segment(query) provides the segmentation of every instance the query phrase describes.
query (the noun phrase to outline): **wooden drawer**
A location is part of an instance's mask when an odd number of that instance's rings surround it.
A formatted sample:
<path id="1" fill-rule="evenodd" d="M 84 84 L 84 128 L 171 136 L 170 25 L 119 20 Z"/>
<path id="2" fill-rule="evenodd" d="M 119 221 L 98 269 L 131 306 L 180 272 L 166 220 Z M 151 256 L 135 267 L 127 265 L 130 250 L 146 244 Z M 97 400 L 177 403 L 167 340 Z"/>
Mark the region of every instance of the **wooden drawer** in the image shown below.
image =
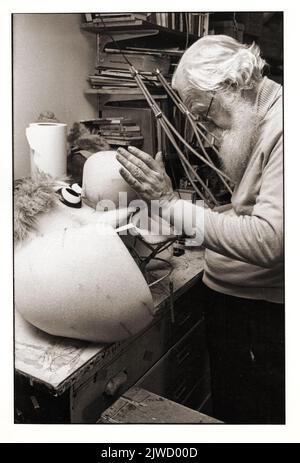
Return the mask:
<path id="1" fill-rule="evenodd" d="M 196 286 L 192 288 L 185 294 L 176 300 L 174 308 L 174 316 L 173 323 L 170 323 L 169 327 L 168 338 L 168 344 L 170 347 L 180 340 L 185 334 L 189 330 L 194 327 L 197 322 L 204 319 L 203 310 L 204 312 L 204 305 L 201 299 L 201 293 L 200 286 L 196 285 Z M 171 313 L 170 318 L 171 320 Z"/>
<path id="2" fill-rule="evenodd" d="M 182 404 L 186 406 L 191 408 L 196 409 L 201 412 L 212 416 L 211 400 L 210 379 L 210 375 L 209 368 L 207 368 L 203 375 L 194 385 L 182 402 Z"/>
<path id="3" fill-rule="evenodd" d="M 71 401 L 71 421 L 77 423 L 83 422 L 88 423 L 96 422 L 103 410 L 110 406 L 114 401 L 137 381 L 163 354 L 165 350 L 165 341 L 164 337 L 165 325 L 165 319 L 160 323 L 153 324 L 151 328 L 133 342 L 125 347 L 110 363 L 101 367 L 83 382 L 78 381 L 72 386 Z"/>
<path id="4" fill-rule="evenodd" d="M 71 392 L 71 422 L 78 423 L 93 423 L 99 418 L 99 414 L 109 406 L 121 395 L 133 385 L 165 355 L 180 339 L 185 337 L 190 330 L 202 323 L 201 305 L 195 297 L 195 292 L 193 288 L 175 302 L 173 316 L 171 311 L 167 311 L 142 333 L 134 338 L 108 365 L 101 365 L 98 371 L 94 372 L 82 382 L 78 381 L 73 385 Z M 174 369 L 178 372 L 183 370 L 189 377 L 193 362 L 201 362 L 200 357 L 203 353 L 203 347 L 198 348 L 202 342 L 202 327 L 193 338 L 186 344 L 177 345 L 165 366 L 160 380 L 164 382 L 164 375 L 169 376 L 171 371 L 174 378 Z M 191 364 L 188 371 L 186 364 Z"/>
<path id="5" fill-rule="evenodd" d="M 210 379 L 209 374 L 209 362 L 205 342 L 204 323 L 200 320 L 185 336 L 185 337 L 169 350 L 157 364 L 153 366 L 151 370 L 147 372 L 145 376 L 138 381 L 137 385 L 157 394 L 161 395 L 171 400 L 194 408 L 198 408 L 210 393 L 209 383 Z M 195 389 L 197 385 L 197 392 Z"/>

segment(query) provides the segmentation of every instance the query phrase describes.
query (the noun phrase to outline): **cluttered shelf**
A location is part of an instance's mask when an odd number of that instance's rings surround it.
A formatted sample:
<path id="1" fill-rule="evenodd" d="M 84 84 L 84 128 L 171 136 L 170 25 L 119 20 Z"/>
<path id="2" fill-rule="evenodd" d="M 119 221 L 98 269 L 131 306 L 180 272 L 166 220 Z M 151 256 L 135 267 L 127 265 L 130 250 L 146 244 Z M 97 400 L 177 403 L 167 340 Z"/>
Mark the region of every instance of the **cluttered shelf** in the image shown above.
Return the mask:
<path id="1" fill-rule="evenodd" d="M 138 31 L 151 30 L 156 31 L 156 34 L 163 38 L 170 37 L 174 40 L 178 39 L 181 41 L 186 39 L 186 33 L 177 30 L 169 29 L 165 27 L 145 21 L 141 20 L 139 24 L 116 26 L 118 25 L 109 27 L 109 31 L 114 32 L 119 31 L 121 26 L 123 32 L 134 31 Z M 105 34 L 107 30 L 99 24 L 87 23 L 83 23 L 81 26 L 82 29 L 89 32 L 100 33 Z M 196 40 L 199 36 L 188 34 L 191 40 Z"/>
<path id="2" fill-rule="evenodd" d="M 159 69 L 166 79 L 170 83 L 174 70 L 186 47 L 202 36 L 206 34 L 208 29 L 208 14 L 202 13 L 85 13 L 83 19 L 82 30 L 95 33 L 96 43 L 95 70 L 86 77 L 91 87 L 84 90 L 85 97 L 97 103 L 98 117 L 101 117 L 108 108 L 114 109 L 118 116 L 127 114 L 129 106 L 137 108 L 137 116 L 142 113 L 151 112 L 147 104 L 145 96 L 137 84 L 132 74 L 132 68 L 138 70 L 140 77 L 155 100 L 163 111 L 170 111 L 167 107 L 169 100 L 166 92 L 153 71 Z M 148 115 L 147 127 L 143 127 L 141 135 L 145 138 L 142 149 L 152 154 L 158 150 L 166 148 L 167 142 L 158 125 L 154 120 L 154 116 Z M 122 106 L 126 112 L 122 114 Z"/>
<path id="3" fill-rule="evenodd" d="M 188 45 L 207 33 L 208 25 L 208 15 L 200 13 L 87 13 L 83 15 L 85 21 L 81 26 L 82 30 L 95 33 L 97 38 L 97 46 L 95 74 L 88 77 L 92 88 L 85 91 L 86 96 L 98 95 L 99 110 L 111 102 L 117 101 L 144 100 L 144 96 L 134 81 L 130 72 L 130 65 L 143 72 L 145 82 L 153 88 L 154 99 L 165 99 L 166 95 L 162 91 L 156 78 L 151 76 L 153 70 L 158 69 L 168 78 L 173 72 L 174 68 Z"/>
<path id="4" fill-rule="evenodd" d="M 95 13 L 85 14 L 85 21 L 80 28 L 86 31 L 103 34 L 111 32 L 116 32 L 120 30 L 124 32 L 137 31 L 152 31 L 158 36 L 160 40 L 167 40 L 171 39 L 174 44 L 174 40 L 178 44 L 185 45 L 187 38 L 190 44 L 201 36 L 207 34 L 208 22 L 208 14 L 204 13 L 180 13 L 171 12 L 167 13 L 119 13 L 115 14 L 109 13 Z"/>

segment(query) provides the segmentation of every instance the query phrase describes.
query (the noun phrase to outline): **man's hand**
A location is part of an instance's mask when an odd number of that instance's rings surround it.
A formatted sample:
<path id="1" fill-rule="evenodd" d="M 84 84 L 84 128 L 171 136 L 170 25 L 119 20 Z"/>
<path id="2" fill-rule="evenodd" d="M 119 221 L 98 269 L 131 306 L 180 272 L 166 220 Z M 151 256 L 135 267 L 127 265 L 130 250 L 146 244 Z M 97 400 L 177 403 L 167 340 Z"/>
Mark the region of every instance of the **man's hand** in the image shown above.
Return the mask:
<path id="1" fill-rule="evenodd" d="M 176 201 L 178 198 L 173 190 L 171 181 L 165 170 L 162 158 L 162 153 L 159 151 L 154 159 L 149 155 L 137 148 L 133 147 L 128 147 L 128 151 L 122 148 L 118 148 L 116 157 L 122 166 L 120 170 L 120 174 L 125 180 L 136 192 L 144 201 L 159 200 L 162 204 L 166 204 Z"/>

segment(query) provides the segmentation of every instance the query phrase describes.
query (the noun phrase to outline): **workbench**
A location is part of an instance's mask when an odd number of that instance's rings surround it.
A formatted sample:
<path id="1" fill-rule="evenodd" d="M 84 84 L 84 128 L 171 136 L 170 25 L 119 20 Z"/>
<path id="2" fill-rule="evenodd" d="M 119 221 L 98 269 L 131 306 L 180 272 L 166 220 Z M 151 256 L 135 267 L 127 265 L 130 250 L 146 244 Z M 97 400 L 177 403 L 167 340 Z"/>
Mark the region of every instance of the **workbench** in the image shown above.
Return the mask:
<path id="1" fill-rule="evenodd" d="M 154 321 L 140 333 L 121 342 L 103 345 L 49 335 L 30 325 L 16 311 L 15 316 L 15 398 L 16 422 L 35 423 L 96 423 L 102 412 L 127 390 L 134 385 L 145 387 L 154 393 L 160 394 L 177 402 L 199 410 L 209 397 L 209 374 L 207 353 L 205 347 L 202 306 L 199 291 L 203 268 L 203 249 L 190 248 L 180 257 L 170 256 L 173 269 L 171 276 L 151 288 L 156 310 Z M 170 295 L 170 281 L 172 281 L 173 291 Z"/>

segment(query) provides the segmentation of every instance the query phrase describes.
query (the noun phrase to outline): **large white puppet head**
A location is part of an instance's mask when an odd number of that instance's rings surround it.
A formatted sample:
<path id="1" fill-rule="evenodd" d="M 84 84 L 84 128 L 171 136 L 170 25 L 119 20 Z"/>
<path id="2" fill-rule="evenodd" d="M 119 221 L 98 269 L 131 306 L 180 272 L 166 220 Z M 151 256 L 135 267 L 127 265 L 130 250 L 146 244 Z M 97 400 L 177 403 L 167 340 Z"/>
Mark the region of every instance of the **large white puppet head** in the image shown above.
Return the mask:
<path id="1" fill-rule="evenodd" d="M 83 173 L 83 189 L 82 193 L 84 199 L 89 205 L 97 210 L 112 209 L 112 208 L 127 207 L 131 201 L 137 198 L 136 194 L 119 173 L 120 165 L 116 158 L 116 151 L 101 151 L 90 156 L 85 163 Z"/>

